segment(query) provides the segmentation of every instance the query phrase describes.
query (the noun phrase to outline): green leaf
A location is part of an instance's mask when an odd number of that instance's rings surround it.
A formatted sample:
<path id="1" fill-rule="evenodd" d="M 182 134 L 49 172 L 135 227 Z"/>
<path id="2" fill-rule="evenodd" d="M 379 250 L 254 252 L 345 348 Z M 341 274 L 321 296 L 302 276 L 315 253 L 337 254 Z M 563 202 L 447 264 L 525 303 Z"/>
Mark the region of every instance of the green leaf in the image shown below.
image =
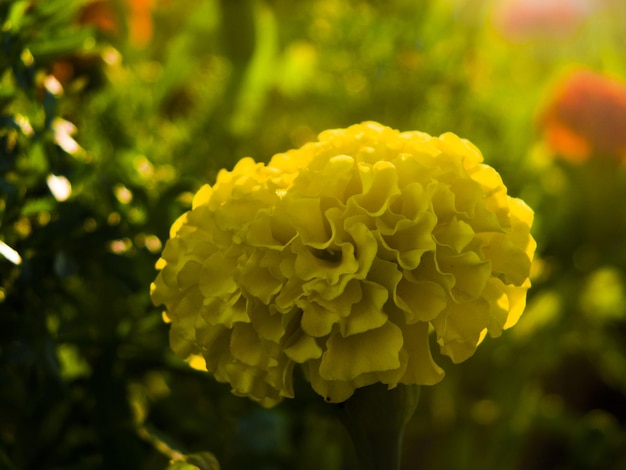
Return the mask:
<path id="1" fill-rule="evenodd" d="M 192 464 L 200 470 L 219 470 L 220 468 L 219 464 L 217 460 L 214 455 L 210 452 L 204 451 L 206 452 L 200 452 L 187 455 L 186 459 L 189 464 Z"/>
<path id="2" fill-rule="evenodd" d="M 220 466 L 214 455 L 210 452 L 205 451 L 186 455 L 183 460 L 172 460 L 166 470 L 220 470 Z"/>
<path id="3" fill-rule="evenodd" d="M 172 461 L 165 470 L 201 470 L 200 468 L 192 464 L 188 463 L 184 461 Z"/>
<path id="4" fill-rule="evenodd" d="M 30 151 L 29 156 L 30 169 L 38 173 L 45 173 L 48 169 L 48 161 L 44 147 L 41 142 L 36 142 L 32 147 Z"/>
<path id="5" fill-rule="evenodd" d="M 26 0 L 25 0 L 15 2 L 12 6 L 8 17 L 3 27 L 4 30 L 17 30 L 21 27 L 22 21 L 29 6 L 31 2 Z"/>
<path id="6" fill-rule="evenodd" d="M 84 48 L 92 37 L 94 33 L 89 29 L 83 29 L 65 32 L 52 38 L 48 37 L 43 37 L 29 44 L 29 48 L 35 58 L 39 60 L 55 57 L 77 51 Z"/>
<path id="7" fill-rule="evenodd" d="M 46 197 L 28 201 L 24 206 L 21 211 L 22 215 L 27 216 L 35 215 L 44 212 L 48 212 L 54 209 L 56 202 L 54 198 L 50 196 L 51 197 Z"/>

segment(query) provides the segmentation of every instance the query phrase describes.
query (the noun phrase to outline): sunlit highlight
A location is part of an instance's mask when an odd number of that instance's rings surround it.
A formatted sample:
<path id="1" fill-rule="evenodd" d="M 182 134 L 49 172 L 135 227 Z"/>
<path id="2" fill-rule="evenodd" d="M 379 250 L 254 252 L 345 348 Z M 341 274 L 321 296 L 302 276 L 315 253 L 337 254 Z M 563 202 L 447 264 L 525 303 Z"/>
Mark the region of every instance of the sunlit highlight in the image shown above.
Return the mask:
<path id="1" fill-rule="evenodd" d="M 2 241 L 0 241 L 0 254 L 9 261 L 16 265 L 20 265 L 22 262 L 22 258 L 17 251 Z"/>
<path id="2" fill-rule="evenodd" d="M 66 201 L 71 196 L 72 192 L 72 187 L 70 181 L 64 176 L 58 176 L 53 174 L 49 174 L 46 180 L 48 187 L 50 191 L 53 195 L 56 200 L 60 202 Z"/>

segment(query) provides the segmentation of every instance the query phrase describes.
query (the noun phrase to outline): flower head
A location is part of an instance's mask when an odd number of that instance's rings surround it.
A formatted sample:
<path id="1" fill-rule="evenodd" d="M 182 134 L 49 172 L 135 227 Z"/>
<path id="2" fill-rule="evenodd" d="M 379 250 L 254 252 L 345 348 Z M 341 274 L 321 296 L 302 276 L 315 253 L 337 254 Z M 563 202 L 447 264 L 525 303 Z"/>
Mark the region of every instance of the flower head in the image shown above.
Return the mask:
<path id="1" fill-rule="evenodd" d="M 532 211 L 520 200 L 511 198 L 496 171 L 482 163 L 482 155 L 472 144 L 449 133 L 437 138 L 418 132 L 400 132 L 371 121 L 347 128 L 322 132 L 318 141 L 274 156 L 267 165 L 243 158 L 232 171 L 221 171 L 214 186 L 204 185 L 195 196 L 192 208 L 175 222 L 158 266 L 161 270 L 150 290 L 154 303 L 165 305 L 171 324 L 171 346 L 178 356 L 203 355 L 207 369 L 220 381 L 231 383 L 233 392 L 270 406 L 293 394 L 293 368 L 300 367 L 316 392 L 329 402 L 343 402 L 359 387 L 381 382 L 392 388 L 399 384 L 435 384 L 444 374 L 431 355 L 428 335 L 433 331 L 442 353 L 458 363 L 470 357 L 487 332 L 494 336 L 516 323 L 524 307 L 534 242 L 530 234 Z"/>
<path id="2" fill-rule="evenodd" d="M 583 70 L 572 73 L 564 80 L 541 116 L 541 126 L 547 142 L 556 153 L 573 162 L 587 161 L 591 156 L 609 157 L 619 161 L 626 161 L 626 84 L 620 82 L 590 71 Z"/>

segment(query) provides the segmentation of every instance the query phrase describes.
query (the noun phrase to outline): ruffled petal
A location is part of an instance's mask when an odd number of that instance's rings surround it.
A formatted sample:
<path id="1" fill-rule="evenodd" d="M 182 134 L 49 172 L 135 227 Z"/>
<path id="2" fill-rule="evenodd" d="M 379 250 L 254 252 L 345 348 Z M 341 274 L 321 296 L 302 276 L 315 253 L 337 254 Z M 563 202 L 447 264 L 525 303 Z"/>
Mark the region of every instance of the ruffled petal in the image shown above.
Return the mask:
<path id="1" fill-rule="evenodd" d="M 442 353 L 448 356 L 456 363 L 464 361 L 474 353 L 482 337 L 483 332 L 489 326 L 490 314 L 488 303 L 482 299 L 474 301 L 460 304 L 451 302 L 438 317 L 432 321 L 437 333 L 438 340 Z"/>
<path id="2" fill-rule="evenodd" d="M 263 343 L 252 325 L 247 323 L 238 323 L 232 329 L 231 337 L 229 346 L 234 358 L 243 363 L 251 366 L 262 367 L 268 363 L 269 359 L 266 352 L 263 347 Z"/>
<path id="3" fill-rule="evenodd" d="M 407 352 L 408 362 L 405 372 L 401 380 L 402 383 L 408 384 L 433 385 L 441 381 L 444 375 L 444 371 L 434 362 L 430 349 L 429 342 L 429 328 L 427 322 L 417 322 L 403 328 L 404 342 L 404 348 Z"/>
<path id="4" fill-rule="evenodd" d="M 439 315 L 448 304 L 449 299 L 441 285 L 431 281 L 412 281 L 404 277 L 398 284 L 395 291 L 394 300 L 396 305 L 405 312 L 405 315 L 407 324 L 412 324 L 418 321 L 423 322 L 431 321 Z"/>
<path id="5" fill-rule="evenodd" d="M 382 161 L 378 161 L 371 166 L 362 163 L 358 165 L 359 173 L 362 184 L 363 192 L 349 199 L 371 216 L 377 216 L 383 213 L 393 202 L 400 195 L 400 190 L 398 186 L 398 177 L 396 167 L 390 162 Z"/>
<path id="6" fill-rule="evenodd" d="M 338 323 L 341 317 L 335 312 L 326 308 L 315 302 L 308 302 L 302 301 L 298 303 L 302 310 L 301 327 L 305 333 L 313 337 L 323 337 L 329 335 L 334 325 Z"/>
<path id="7" fill-rule="evenodd" d="M 392 370 L 400 367 L 399 352 L 403 343 L 402 330 L 391 322 L 387 322 L 381 327 L 366 332 L 345 337 L 335 334 L 328 339 L 325 352 L 322 357 L 320 368 L 320 376 L 326 380 L 351 380 L 362 374 L 370 372 Z"/>
<path id="8" fill-rule="evenodd" d="M 306 370 L 308 380 L 309 380 L 314 391 L 323 398 L 326 402 L 333 403 L 340 403 L 345 401 L 352 396 L 356 387 L 352 381 L 340 380 L 329 380 L 325 379 L 320 376 L 320 360 L 315 361 L 310 361 Z"/>
<path id="9" fill-rule="evenodd" d="M 322 349 L 317 343 L 316 339 L 300 331 L 298 331 L 287 340 L 284 346 L 285 354 L 294 361 L 301 364 L 311 360 L 317 359 L 322 356 Z"/>
<path id="10" fill-rule="evenodd" d="M 389 296 L 389 292 L 382 286 L 369 281 L 364 281 L 361 283 L 362 295 L 360 301 L 352 306 L 350 313 L 339 321 L 341 336 L 348 336 L 376 329 L 383 326 L 387 322 L 388 317 L 383 311 L 383 307 Z"/>

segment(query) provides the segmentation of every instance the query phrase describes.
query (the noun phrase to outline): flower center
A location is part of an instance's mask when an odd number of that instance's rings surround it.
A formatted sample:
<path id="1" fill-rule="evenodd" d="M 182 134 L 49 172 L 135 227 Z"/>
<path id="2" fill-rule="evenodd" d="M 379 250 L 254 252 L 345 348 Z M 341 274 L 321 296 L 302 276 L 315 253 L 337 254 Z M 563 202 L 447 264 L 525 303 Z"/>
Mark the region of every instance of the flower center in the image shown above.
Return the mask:
<path id="1" fill-rule="evenodd" d="M 314 257 L 322 260 L 334 263 L 340 263 L 342 259 L 342 254 L 341 250 L 334 250 L 330 249 L 322 250 L 314 248 L 310 249 Z"/>

